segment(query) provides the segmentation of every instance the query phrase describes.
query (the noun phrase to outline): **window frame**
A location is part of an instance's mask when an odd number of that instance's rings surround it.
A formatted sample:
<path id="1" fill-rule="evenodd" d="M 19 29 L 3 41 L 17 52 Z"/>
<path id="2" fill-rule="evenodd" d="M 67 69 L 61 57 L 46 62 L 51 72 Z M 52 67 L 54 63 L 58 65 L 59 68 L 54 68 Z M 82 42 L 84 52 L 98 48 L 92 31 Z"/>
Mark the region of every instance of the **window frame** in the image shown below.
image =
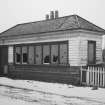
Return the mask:
<path id="1" fill-rule="evenodd" d="M 54 43 L 56 44 L 51 44 L 50 47 L 50 54 L 51 52 L 50 57 L 51 61 L 50 59 L 51 63 L 51 64 L 55 65 L 59 64 L 59 54 L 60 56 L 59 51 L 59 44 L 58 44 Z M 57 57 L 57 62 L 53 63 L 55 62 L 52 62 L 52 46 L 53 46 L 56 45 L 57 47 L 57 53 L 58 59 Z"/>
<path id="2" fill-rule="evenodd" d="M 67 64 L 70 63 L 68 61 L 69 58 L 68 57 L 69 52 L 68 51 L 69 51 L 68 48 L 69 48 L 68 44 L 68 40 L 64 40 L 66 41 L 61 41 L 47 42 L 34 43 L 26 44 L 20 44 L 14 45 L 14 62 L 15 64 L 19 64 L 24 65 L 22 64 L 33 65 L 47 65 L 45 64 L 52 65 L 66 65 L 66 64 L 61 64 L 60 61 L 60 44 L 67 44 Z M 58 45 L 58 63 L 51 63 L 51 46 L 54 45 Z M 49 54 L 50 58 L 50 63 L 43 63 L 43 46 L 45 45 L 49 45 L 49 53 L 50 55 Z M 34 64 L 30 64 L 29 61 L 29 46 L 34 46 Z M 41 63 L 39 64 L 36 63 L 36 56 L 35 58 L 36 54 L 36 46 L 41 46 Z M 23 63 L 22 60 L 22 47 L 25 46 L 27 47 L 27 63 Z M 21 54 L 20 52 L 21 56 L 21 62 L 20 63 L 16 63 L 16 47 L 20 47 L 21 51 L 20 50 Z"/>
<path id="3" fill-rule="evenodd" d="M 42 53 L 43 51 L 42 58 L 43 56 L 42 61 L 43 63 L 41 64 L 51 64 L 51 45 L 49 44 L 43 44 L 43 48 Z M 48 55 L 49 59 L 49 62 L 48 63 L 44 62 L 44 46 L 48 46 L 49 51 L 48 49 L 49 53 Z M 47 55 L 46 56 L 47 58 Z"/>
<path id="4" fill-rule="evenodd" d="M 29 54 L 28 56 L 29 50 L 27 45 L 23 45 L 21 48 L 21 56 L 22 64 L 28 64 L 28 58 Z M 26 55 L 27 59 L 26 57 L 27 61 L 26 62 L 22 61 L 24 60 L 23 56 L 24 58 L 23 53 L 22 47 L 23 48 L 26 47 Z"/>
<path id="5" fill-rule="evenodd" d="M 68 44 L 64 43 L 60 43 L 59 46 L 59 64 L 64 65 L 68 64 Z M 66 45 L 66 59 L 66 63 L 63 62 L 62 64 L 61 56 L 61 47 L 60 49 L 61 45 Z M 62 56 L 63 58 L 64 56 L 62 54 Z M 65 59 L 64 57 L 63 60 L 64 59 Z M 65 52 L 64 51 L 64 53 L 65 53 Z"/>
<path id="6" fill-rule="evenodd" d="M 28 64 L 31 65 L 35 64 L 35 46 L 33 45 L 28 45 L 28 48 L 27 52 L 28 56 L 27 54 L 28 60 Z M 29 52 L 31 47 L 32 49 L 33 47 L 33 60 L 32 58 L 33 63 L 30 63 L 30 59 L 29 61 L 30 58 L 30 54 L 29 56 L 30 52 Z"/>
<path id="7" fill-rule="evenodd" d="M 14 60 L 15 64 L 21 64 L 22 61 L 21 56 L 22 55 L 21 52 L 22 54 L 21 47 L 22 46 L 15 46 L 14 49 L 15 50 L 14 53 Z M 20 62 L 17 62 L 16 52 L 16 48 L 19 47 L 20 49 Z"/>
<path id="8" fill-rule="evenodd" d="M 43 52 L 42 45 L 40 44 L 36 44 L 35 47 L 34 51 L 35 57 L 34 55 L 35 63 L 33 64 L 39 65 L 43 64 Z M 36 51 L 38 50 L 36 50 L 38 46 L 40 46 L 41 54 L 41 58 L 40 56 L 41 61 L 40 64 L 38 64 L 36 58 L 37 60 L 36 55 L 37 54 Z"/>

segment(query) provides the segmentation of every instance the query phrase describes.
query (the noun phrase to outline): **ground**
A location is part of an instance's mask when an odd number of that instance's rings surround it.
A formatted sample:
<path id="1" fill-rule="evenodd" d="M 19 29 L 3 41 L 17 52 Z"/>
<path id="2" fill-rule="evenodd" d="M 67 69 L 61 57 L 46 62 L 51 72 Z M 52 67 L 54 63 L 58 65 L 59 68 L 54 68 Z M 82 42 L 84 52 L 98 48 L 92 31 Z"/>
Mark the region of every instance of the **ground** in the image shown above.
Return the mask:
<path id="1" fill-rule="evenodd" d="M 65 84 L 53 83 L 42 82 L 38 81 L 26 80 L 15 80 L 7 78 L 1 77 L 0 78 L 0 105 L 35 105 L 105 105 L 105 88 L 99 88 L 95 90 L 94 91 L 92 87 L 78 87 L 70 85 Z"/>

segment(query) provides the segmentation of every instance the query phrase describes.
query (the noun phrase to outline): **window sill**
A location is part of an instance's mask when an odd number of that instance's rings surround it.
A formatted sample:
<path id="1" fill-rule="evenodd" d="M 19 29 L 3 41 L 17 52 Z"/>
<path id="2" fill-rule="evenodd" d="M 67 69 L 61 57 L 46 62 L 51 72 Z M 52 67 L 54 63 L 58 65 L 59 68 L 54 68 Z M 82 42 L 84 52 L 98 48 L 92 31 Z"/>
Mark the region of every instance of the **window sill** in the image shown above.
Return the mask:
<path id="1" fill-rule="evenodd" d="M 62 66 L 62 67 L 66 66 L 70 66 L 70 64 L 55 64 L 46 63 L 42 64 L 15 64 L 15 65 L 28 66 L 52 66 L 50 67 L 54 66 L 52 67 L 60 66 L 58 67 Z"/>

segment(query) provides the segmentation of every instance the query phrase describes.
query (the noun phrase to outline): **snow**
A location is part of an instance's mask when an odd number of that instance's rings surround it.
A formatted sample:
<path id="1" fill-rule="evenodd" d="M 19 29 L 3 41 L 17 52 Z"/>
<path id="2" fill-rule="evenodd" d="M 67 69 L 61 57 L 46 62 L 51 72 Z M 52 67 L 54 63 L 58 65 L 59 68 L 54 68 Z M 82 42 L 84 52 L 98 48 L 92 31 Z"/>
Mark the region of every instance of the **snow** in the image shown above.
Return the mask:
<path id="1" fill-rule="evenodd" d="M 14 99 L 12 99 L 9 97 L 0 96 L 0 105 L 41 105 L 37 103 L 35 104 L 36 103 L 31 103 L 29 104 L 28 102 L 20 100 Z"/>
<path id="2" fill-rule="evenodd" d="M 105 88 L 99 88 L 96 90 L 92 90 L 92 87 L 78 87 L 66 84 L 54 83 L 50 83 L 37 81 L 27 80 L 15 80 L 3 77 L 0 77 L 0 103 L 5 103 L 0 105 L 7 105 L 8 101 L 10 104 L 11 105 L 46 105 L 105 105 Z M 5 100 L 7 101 L 2 101 Z M 13 103 L 15 104 L 12 104 Z"/>

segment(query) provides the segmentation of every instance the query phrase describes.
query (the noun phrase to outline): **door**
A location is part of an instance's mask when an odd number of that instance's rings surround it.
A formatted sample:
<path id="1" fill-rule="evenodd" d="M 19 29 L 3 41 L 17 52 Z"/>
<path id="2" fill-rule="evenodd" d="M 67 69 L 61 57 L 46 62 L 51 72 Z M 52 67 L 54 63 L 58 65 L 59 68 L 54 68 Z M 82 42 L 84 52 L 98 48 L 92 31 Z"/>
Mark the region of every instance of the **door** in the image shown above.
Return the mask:
<path id="1" fill-rule="evenodd" d="M 0 46 L 0 74 L 2 74 L 4 69 L 4 66 L 8 64 L 8 46 Z"/>
<path id="2" fill-rule="evenodd" d="M 88 41 L 88 64 L 95 64 L 96 62 L 96 41 Z"/>

